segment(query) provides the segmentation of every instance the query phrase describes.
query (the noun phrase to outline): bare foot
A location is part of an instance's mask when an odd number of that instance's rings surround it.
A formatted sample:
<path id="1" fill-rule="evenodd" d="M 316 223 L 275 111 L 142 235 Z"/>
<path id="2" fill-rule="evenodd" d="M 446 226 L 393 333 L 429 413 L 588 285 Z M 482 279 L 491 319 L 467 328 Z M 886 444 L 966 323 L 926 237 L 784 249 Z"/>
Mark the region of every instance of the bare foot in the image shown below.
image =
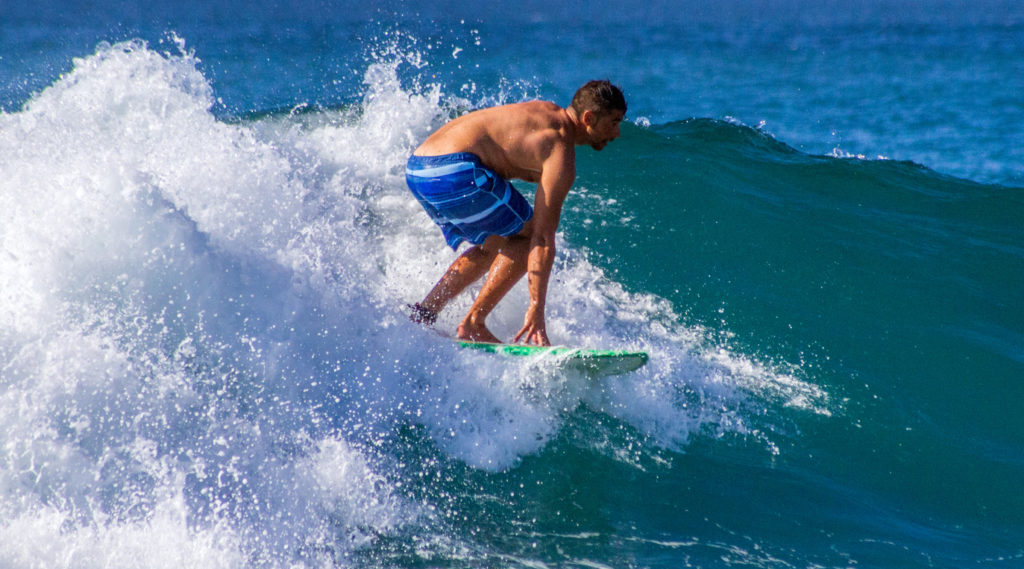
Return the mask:
<path id="1" fill-rule="evenodd" d="M 467 321 L 464 321 L 458 326 L 456 335 L 460 339 L 467 341 L 495 343 L 501 343 L 500 339 L 495 336 L 482 324 L 473 324 Z"/>
<path id="2" fill-rule="evenodd" d="M 409 317 L 411 321 L 428 326 L 434 325 L 437 319 L 438 314 L 434 311 L 422 306 L 419 302 L 411 305 L 406 305 L 410 312 Z"/>

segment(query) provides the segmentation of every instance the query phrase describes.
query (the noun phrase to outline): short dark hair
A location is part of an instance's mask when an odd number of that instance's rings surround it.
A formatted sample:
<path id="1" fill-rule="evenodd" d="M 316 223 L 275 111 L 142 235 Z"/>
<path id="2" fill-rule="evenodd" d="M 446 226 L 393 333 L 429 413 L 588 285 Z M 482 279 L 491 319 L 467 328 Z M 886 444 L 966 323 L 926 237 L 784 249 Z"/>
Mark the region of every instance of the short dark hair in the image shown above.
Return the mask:
<path id="1" fill-rule="evenodd" d="M 619 110 L 625 113 L 627 109 L 625 98 L 620 88 L 614 85 L 609 80 L 591 80 L 578 89 L 571 102 L 571 106 L 578 116 L 582 116 L 583 112 L 588 110 L 598 115 L 605 115 L 615 110 Z"/>

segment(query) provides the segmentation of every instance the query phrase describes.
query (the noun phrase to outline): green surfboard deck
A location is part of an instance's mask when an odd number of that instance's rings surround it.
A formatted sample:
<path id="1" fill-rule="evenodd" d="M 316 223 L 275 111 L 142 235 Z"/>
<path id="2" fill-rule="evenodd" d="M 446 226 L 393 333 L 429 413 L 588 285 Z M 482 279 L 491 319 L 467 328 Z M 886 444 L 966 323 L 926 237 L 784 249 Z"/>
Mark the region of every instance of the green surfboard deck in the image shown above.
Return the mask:
<path id="1" fill-rule="evenodd" d="M 457 340 L 458 346 L 511 357 L 548 357 L 557 359 L 563 367 L 577 369 L 597 375 L 614 375 L 631 372 L 643 366 L 648 360 L 648 353 L 640 351 L 591 349 L 560 346 L 539 346 L 515 344 L 498 344 L 483 342 L 474 342 Z"/>

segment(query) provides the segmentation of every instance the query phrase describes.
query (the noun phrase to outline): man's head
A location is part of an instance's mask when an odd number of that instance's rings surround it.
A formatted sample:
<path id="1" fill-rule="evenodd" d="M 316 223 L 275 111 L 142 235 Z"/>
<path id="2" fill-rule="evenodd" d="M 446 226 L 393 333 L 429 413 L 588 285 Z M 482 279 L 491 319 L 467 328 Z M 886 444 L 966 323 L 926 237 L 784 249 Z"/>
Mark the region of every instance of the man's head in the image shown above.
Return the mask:
<path id="1" fill-rule="evenodd" d="M 625 114 L 627 110 L 627 105 L 622 91 L 608 80 L 591 80 L 578 89 L 572 100 L 571 105 L 578 117 L 582 116 L 583 112 L 588 110 L 600 116 L 605 116 L 617 110 Z"/>
<path id="2" fill-rule="evenodd" d="M 606 80 L 591 80 L 578 89 L 573 98 L 570 106 L 579 122 L 586 127 L 587 143 L 597 150 L 601 150 L 609 142 L 619 136 L 619 124 L 624 117 L 627 107 L 623 93 L 619 88 Z"/>

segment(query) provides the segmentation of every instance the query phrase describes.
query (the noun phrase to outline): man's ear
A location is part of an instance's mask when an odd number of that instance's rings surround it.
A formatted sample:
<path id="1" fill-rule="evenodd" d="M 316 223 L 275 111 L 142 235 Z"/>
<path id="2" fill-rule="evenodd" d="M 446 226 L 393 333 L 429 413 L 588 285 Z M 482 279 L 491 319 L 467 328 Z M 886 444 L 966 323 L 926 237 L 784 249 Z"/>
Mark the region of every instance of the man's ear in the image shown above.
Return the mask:
<path id="1" fill-rule="evenodd" d="M 589 110 L 585 110 L 581 116 L 581 122 L 586 126 L 593 126 L 597 122 L 597 118 L 595 113 Z"/>

